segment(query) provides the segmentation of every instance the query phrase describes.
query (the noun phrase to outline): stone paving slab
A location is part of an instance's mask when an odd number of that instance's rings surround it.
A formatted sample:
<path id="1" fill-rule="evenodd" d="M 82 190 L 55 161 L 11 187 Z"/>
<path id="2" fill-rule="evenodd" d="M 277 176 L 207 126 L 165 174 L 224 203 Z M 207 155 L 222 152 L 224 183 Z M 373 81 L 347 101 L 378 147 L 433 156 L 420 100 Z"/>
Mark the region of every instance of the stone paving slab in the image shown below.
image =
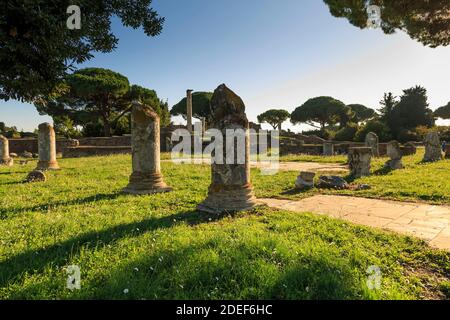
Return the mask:
<path id="1" fill-rule="evenodd" d="M 424 240 L 434 247 L 450 251 L 450 206 L 440 206 L 409 202 L 404 202 L 344 196 L 324 195 L 318 195 L 300 200 L 259 199 L 260 202 L 271 207 L 296 212 L 309 212 L 326 215 L 336 218 L 340 218 L 357 224 L 369 226 L 397 232 L 402 234 L 415 236 Z"/>
<path id="2" fill-rule="evenodd" d="M 346 173 L 349 171 L 348 166 L 334 163 L 326 163 L 304 162 L 280 162 L 278 167 L 280 171 L 304 171 L 323 172 L 327 172 Z M 250 166 L 261 169 L 271 169 L 271 165 L 263 162 L 250 161 Z M 192 161 L 193 164 L 210 164 L 210 159 L 195 158 Z M 166 162 L 175 161 L 179 163 L 188 163 L 187 160 L 179 159 L 173 160 L 162 160 L 162 162 Z"/>

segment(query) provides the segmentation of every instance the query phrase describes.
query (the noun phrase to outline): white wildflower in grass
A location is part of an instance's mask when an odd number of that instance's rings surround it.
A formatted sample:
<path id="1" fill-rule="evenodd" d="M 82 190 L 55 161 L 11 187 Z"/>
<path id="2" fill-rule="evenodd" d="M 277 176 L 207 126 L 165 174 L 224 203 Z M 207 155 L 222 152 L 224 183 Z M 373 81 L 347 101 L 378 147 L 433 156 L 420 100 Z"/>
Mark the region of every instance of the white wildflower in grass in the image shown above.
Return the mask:
<path id="1" fill-rule="evenodd" d="M 135 266 L 134 271 L 138 272 L 140 270 L 136 267 Z"/>
<path id="2" fill-rule="evenodd" d="M 124 289 L 123 292 L 124 294 L 128 294 L 129 293 L 129 289 Z"/>

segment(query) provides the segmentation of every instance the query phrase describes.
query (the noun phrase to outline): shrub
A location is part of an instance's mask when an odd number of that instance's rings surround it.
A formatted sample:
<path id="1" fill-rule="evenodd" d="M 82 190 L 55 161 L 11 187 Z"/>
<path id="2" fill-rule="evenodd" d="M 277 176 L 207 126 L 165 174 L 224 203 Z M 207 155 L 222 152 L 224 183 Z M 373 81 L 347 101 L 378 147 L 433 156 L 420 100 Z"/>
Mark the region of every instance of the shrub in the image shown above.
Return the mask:
<path id="1" fill-rule="evenodd" d="M 389 127 L 384 123 L 378 120 L 372 120 L 368 122 L 364 126 L 360 127 L 356 133 L 355 137 L 355 141 L 357 141 L 361 142 L 365 141 L 366 136 L 369 132 L 373 132 L 377 134 L 380 142 L 386 142 L 391 140 L 392 136 Z"/>
<path id="2" fill-rule="evenodd" d="M 353 141 L 358 130 L 358 125 L 353 123 L 349 123 L 347 126 L 337 131 L 335 135 L 335 140 L 340 141 Z"/>

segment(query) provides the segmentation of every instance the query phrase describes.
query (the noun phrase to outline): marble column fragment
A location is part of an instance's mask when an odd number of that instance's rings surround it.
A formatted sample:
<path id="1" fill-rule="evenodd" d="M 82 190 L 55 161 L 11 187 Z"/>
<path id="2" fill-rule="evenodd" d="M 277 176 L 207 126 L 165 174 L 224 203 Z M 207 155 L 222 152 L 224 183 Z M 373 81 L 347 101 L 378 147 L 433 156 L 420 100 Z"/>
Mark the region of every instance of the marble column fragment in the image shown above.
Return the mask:
<path id="1" fill-rule="evenodd" d="M 212 117 L 210 128 L 216 129 L 220 131 L 224 138 L 223 155 L 221 162 L 217 154 L 213 155 L 214 159 L 211 166 L 211 184 L 209 188 L 207 198 L 197 207 L 201 211 L 217 214 L 247 210 L 254 208 L 257 204 L 250 178 L 249 151 L 250 153 L 249 123 L 245 113 L 245 106 L 241 98 L 223 84 L 215 90 L 211 101 Z M 230 131 L 235 132 L 238 140 L 242 140 L 237 142 L 233 136 L 234 143 L 230 143 Z"/>
<path id="2" fill-rule="evenodd" d="M 56 141 L 55 132 L 52 126 L 48 123 L 43 123 L 38 126 L 38 150 L 39 160 L 37 165 L 36 170 L 44 171 L 49 170 L 60 170 L 56 157 Z"/>
<path id="3" fill-rule="evenodd" d="M 160 167 L 160 119 L 156 112 L 150 107 L 133 101 L 131 120 L 132 130 L 132 173 L 129 179 L 129 184 L 124 190 L 125 193 L 138 195 L 160 193 L 172 191 L 171 187 L 167 186 L 163 180 Z"/>

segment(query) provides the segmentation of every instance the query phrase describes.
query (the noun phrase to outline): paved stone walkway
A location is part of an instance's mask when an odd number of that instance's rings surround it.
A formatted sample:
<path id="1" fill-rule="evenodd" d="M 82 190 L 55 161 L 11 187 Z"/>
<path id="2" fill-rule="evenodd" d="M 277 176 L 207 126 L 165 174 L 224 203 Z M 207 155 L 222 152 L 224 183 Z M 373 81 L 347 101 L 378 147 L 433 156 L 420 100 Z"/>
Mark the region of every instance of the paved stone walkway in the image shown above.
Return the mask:
<path id="1" fill-rule="evenodd" d="M 339 173 L 348 172 L 348 166 L 332 163 L 326 163 L 304 162 L 279 162 L 279 170 L 284 171 L 303 171 L 326 172 L 332 172 Z M 251 167 L 254 167 L 262 169 L 265 168 L 270 168 L 270 165 L 260 162 L 251 161 L 250 163 Z M 202 163 L 209 164 L 211 159 L 203 159 L 203 162 L 199 159 L 194 159 L 193 164 L 200 164 Z M 168 162 L 173 160 L 162 160 L 162 162 Z M 180 164 L 183 160 L 179 159 Z"/>
<path id="2" fill-rule="evenodd" d="M 323 195 L 319 195 L 296 201 L 289 200 L 269 199 L 260 199 L 261 202 L 271 207 L 297 212 L 312 212 L 318 214 L 324 214 L 329 216 L 346 220 L 357 224 L 380 228 L 404 234 L 415 236 L 424 240 L 434 247 L 446 250 L 450 250 L 450 206 L 441 206 L 407 202 L 402 202 L 382 200 L 343 196 Z"/>

